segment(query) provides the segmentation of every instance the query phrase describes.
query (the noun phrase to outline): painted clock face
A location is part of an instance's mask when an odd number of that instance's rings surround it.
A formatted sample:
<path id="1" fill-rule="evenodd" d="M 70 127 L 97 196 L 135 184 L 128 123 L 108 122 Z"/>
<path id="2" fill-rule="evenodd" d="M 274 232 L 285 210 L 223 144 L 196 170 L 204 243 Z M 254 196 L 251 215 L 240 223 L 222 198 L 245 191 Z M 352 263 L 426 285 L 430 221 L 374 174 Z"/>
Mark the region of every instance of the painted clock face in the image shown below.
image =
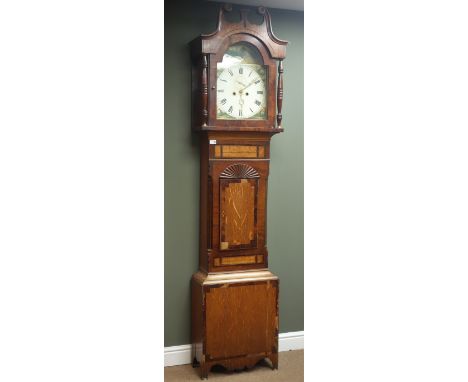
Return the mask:
<path id="1" fill-rule="evenodd" d="M 234 119 L 238 120 L 253 119 L 255 120 L 267 118 L 267 72 L 265 66 L 261 64 L 262 60 L 256 48 L 247 43 L 239 43 L 230 47 L 225 54 L 221 63 L 218 63 L 217 72 L 217 119 Z"/>

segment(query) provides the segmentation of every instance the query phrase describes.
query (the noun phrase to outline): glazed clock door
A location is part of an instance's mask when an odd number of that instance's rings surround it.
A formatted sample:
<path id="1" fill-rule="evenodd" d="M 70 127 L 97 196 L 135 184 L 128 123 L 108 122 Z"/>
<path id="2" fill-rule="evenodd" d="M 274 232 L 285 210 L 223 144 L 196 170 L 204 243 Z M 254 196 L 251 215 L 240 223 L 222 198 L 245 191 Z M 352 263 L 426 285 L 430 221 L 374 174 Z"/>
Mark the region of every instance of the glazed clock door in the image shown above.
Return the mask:
<path id="1" fill-rule="evenodd" d="M 265 267 L 267 257 L 265 245 L 265 222 L 266 188 L 268 173 L 268 161 L 257 161 L 221 161 L 213 163 L 212 187 L 213 197 L 213 210 L 212 265 L 215 271 L 223 271 L 238 267 L 247 266 L 257 268 Z"/>
<path id="2" fill-rule="evenodd" d="M 223 57 L 222 61 L 217 64 L 217 119 L 230 120 L 265 120 L 267 117 L 267 82 L 268 67 L 263 64 L 263 60 L 257 49 L 251 44 L 244 42 L 240 42 L 229 47 Z"/>
<path id="3" fill-rule="evenodd" d="M 275 127 L 276 105 L 276 78 L 277 70 L 275 62 L 271 58 L 267 48 L 257 39 L 251 36 L 237 34 L 227 39 L 217 53 L 209 56 L 210 66 L 209 85 L 210 90 L 208 99 L 209 111 L 209 124 L 227 130 L 242 127 L 267 129 Z"/>

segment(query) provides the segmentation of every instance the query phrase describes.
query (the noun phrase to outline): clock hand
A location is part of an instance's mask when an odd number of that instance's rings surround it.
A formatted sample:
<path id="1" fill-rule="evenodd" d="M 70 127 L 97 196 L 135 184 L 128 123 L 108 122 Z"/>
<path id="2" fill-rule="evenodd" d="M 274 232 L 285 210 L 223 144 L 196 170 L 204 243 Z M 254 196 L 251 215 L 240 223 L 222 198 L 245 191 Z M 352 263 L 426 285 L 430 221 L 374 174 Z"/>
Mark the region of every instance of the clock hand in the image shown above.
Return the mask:
<path id="1" fill-rule="evenodd" d="M 246 86 L 242 89 L 240 90 L 243 91 L 253 84 L 258 79 L 255 79 L 252 81 Z"/>

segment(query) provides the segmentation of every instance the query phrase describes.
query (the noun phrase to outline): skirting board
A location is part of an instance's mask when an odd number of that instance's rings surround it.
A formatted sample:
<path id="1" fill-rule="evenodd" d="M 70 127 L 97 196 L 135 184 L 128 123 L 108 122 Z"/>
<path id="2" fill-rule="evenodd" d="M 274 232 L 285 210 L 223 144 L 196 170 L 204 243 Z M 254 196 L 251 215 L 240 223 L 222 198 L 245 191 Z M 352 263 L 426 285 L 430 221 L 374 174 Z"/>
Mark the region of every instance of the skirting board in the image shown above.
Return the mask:
<path id="1" fill-rule="evenodd" d="M 192 363 L 191 354 L 191 344 L 183 345 L 169 347 L 165 347 L 164 352 L 164 367 L 188 364 Z M 304 349 L 304 331 L 300 331 L 296 332 L 280 333 L 279 336 L 279 352 L 294 350 Z"/>

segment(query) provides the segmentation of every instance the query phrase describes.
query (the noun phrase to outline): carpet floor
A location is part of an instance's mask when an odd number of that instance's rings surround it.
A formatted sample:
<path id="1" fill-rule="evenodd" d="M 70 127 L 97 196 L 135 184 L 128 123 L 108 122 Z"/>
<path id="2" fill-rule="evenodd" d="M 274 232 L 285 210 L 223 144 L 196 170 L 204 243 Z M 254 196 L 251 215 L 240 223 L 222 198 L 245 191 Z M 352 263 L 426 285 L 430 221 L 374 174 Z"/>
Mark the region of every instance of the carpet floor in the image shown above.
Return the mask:
<path id="1" fill-rule="evenodd" d="M 267 361 L 260 361 L 253 369 L 237 372 L 229 372 L 222 368 L 214 367 L 208 375 L 208 381 L 245 382 L 261 382 L 265 381 L 272 382 L 304 382 L 304 350 L 294 350 L 296 351 L 279 352 L 279 365 L 278 370 L 272 370 Z M 189 365 L 182 365 L 180 366 L 166 367 L 164 370 L 165 382 L 194 381 L 201 381 L 199 374 L 199 370 Z"/>

